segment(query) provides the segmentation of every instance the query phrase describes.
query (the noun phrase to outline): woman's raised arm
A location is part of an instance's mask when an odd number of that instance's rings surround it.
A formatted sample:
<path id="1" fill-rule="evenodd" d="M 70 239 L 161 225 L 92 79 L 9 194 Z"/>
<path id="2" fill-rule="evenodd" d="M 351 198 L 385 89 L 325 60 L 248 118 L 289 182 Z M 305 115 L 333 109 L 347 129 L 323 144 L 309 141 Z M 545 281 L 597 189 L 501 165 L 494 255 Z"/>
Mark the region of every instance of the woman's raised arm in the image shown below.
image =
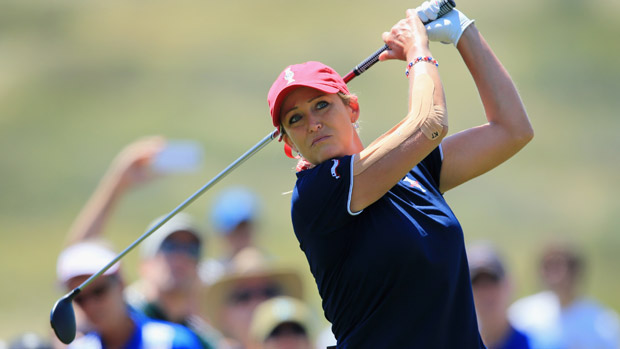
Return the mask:
<path id="1" fill-rule="evenodd" d="M 480 95 L 488 122 L 477 127 L 471 128 L 447 137 L 443 141 L 442 145 L 444 157 L 440 179 L 440 191 L 444 192 L 457 186 L 494 168 L 514 155 L 528 143 L 533 137 L 533 130 L 518 92 L 510 76 L 475 26 L 469 25 L 458 42 L 457 47 L 474 80 Z"/>

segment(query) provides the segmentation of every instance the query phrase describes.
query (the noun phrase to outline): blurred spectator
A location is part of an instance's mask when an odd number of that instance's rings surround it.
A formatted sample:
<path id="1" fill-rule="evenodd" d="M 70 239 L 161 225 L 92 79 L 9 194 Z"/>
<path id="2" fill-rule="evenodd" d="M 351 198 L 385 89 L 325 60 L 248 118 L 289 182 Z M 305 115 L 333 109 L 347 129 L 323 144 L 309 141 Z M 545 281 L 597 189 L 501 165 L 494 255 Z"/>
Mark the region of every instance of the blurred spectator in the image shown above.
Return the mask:
<path id="1" fill-rule="evenodd" d="M 201 283 L 198 276 L 198 263 L 203 249 L 204 239 L 199 229 L 189 215 L 180 212 L 141 243 L 142 258 L 140 269 L 140 280 L 126 289 L 126 295 L 128 302 L 137 309 L 145 312 L 147 316 L 157 319 L 174 322 L 187 326 L 198 335 L 205 348 L 215 348 L 221 336 L 197 313 Z M 101 236 L 114 207 L 126 192 L 155 178 L 157 174 L 153 171 L 152 164 L 156 157 L 166 146 L 166 140 L 161 137 L 147 137 L 136 141 L 125 147 L 115 158 L 96 189 L 76 219 L 69 234 L 69 242 L 76 242 Z M 160 217 L 150 224 L 150 228 L 164 217 Z"/>
<path id="2" fill-rule="evenodd" d="M 184 326 L 163 321 L 151 319 L 129 307 L 123 299 L 124 283 L 118 262 L 102 275 L 95 279 L 74 298 L 74 302 L 81 310 L 88 321 L 89 329 L 82 327 L 81 332 L 85 334 L 79 337 L 70 344 L 68 348 L 198 348 L 202 346 L 197 336 Z M 58 280 L 64 287 L 67 292 L 73 290 L 115 258 L 116 254 L 110 249 L 102 244 L 88 241 L 72 245 L 63 250 L 58 258 L 57 269 Z"/>
<path id="3" fill-rule="evenodd" d="M 615 349 L 620 348 L 620 327 L 617 313 L 610 309 L 606 309 L 595 301 L 583 295 L 582 285 L 585 269 L 583 257 L 574 246 L 563 243 L 555 243 L 545 247 L 540 264 L 540 272 L 543 284 L 548 290 L 517 300 L 509 309 L 509 316 L 515 327 L 520 328 L 530 336 L 533 348 L 595 348 L 600 349 L 611 348 Z"/>
<path id="4" fill-rule="evenodd" d="M 246 188 L 242 187 L 232 187 L 224 190 L 217 195 L 214 201 L 210 214 L 210 219 L 218 236 L 222 238 L 224 250 L 221 257 L 217 259 L 213 258 L 208 259 L 203 262 L 200 267 L 200 277 L 207 285 L 211 285 L 220 277 L 224 274 L 234 256 L 240 251 L 247 247 L 255 247 L 255 239 L 259 202 L 258 198 L 253 192 Z"/>
<path id="5" fill-rule="evenodd" d="M 321 330 L 317 336 L 316 343 L 316 349 L 324 349 L 332 346 L 336 346 L 337 345 L 337 341 L 331 327 L 331 325 L 329 325 Z"/>
<path id="6" fill-rule="evenodd" d="M 490 242 L 478 241 L 469 245 L 467 249 L 468 260 L 475 307 L 481 336 L 488 349 L 530 349 L 528 337 L 523 333 L 512 326 L 507 317 L 507 309 L 511 301 L 512 291 L 512 284 L 503 262 Z"/>
<path id="7" fill-rule="evenodd" d="M 7 348 L 8 349 L 53 349 L 52 343 L 49 338 L 40 335 L 32 332 L 28 332 L 22 334 L 11 340 Z M 1 343 L 0 341 L 0 348 L 4 348 Z"/>
<path id="8" fill-rule="evenodd" d="M 315 336 L 315 319 L 309 307 L 301 301 L 292 297 L 280 296 L 263 302 L 258 305 L 253 315 L 250 330 L 253 343 L 255 349 L 311 349 L 314 336 Z"/>
<path id="9" fill-rule="evenodd" d="M 277 296 L 284 295 L 300 299 L 302 298 L 302 282 L 298 273 L 291 269 L 278 266 L 268 261 L 264 255 L 254 247 L 248 247 L 237 253 L 231 262 L 231 266 L 224 275 L 206 290 L 205 310 L 217 328 L 227 337 L 228 345 L 233 348 L 250 348 L 250 325 L 254 311 L 258 304 L 266 300 Z"/>
<path id="10" fill-rule="evenodd" d="M 141 258 L 140 271 L 141 279 L 135 282 L 128 287 L 125 293 L 128 303 L 151 318 L 175 322 L 188 327 L 199 336 L 205 348 L 215 348 L 222 336 L 198 314 L 201 284 L 198 275 L 198 263 L 202 254 L 203 236 L 190 215 L 182 212 L 173 217 L 141 243 Z M 148 228 L 149 230 L 164 218 L 164 215 L 154 220 Z"/>
<path id="11" fill-rule="evenodd" d="M 136 186 L 150 181 L 156 177 L 156 173 L 151 166 L 157 155 L 165 148 L 166 141 L 163 137 L 154 136 L 139 139 L 128 145 L 115 157 L 93 193 L 73 223 L 68 235 L 69 243 L 77 242 L 87 238 L 94 238 L 99 237 L 114 207 L 123 194 Z"/>

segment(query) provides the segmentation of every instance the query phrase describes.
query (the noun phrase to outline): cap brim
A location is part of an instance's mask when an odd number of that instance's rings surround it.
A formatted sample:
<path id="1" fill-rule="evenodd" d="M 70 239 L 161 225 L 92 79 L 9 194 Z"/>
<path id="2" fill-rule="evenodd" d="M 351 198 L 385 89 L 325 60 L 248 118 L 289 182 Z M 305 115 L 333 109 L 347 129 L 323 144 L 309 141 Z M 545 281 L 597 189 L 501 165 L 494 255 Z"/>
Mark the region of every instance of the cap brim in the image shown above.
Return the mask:
<path id="1" fill-rule="evenodd" d="M 490 267 L 477 267 L 470 270 L 470 277 L 472 280 L 477 277 L 481 275 L 488 275 L 492 277 L 497 278 L 498 280 L 503 278 L 503 272 L 494 268 Z"/>
<path id="2" fill-rule="evenodd" d="M 303 293 L 302 283 L 297 273 L 292 270 L 282 268 L 266 271 L 256 271 L 248 273 L 239 274 L 225 275 L 205 290 L 205 301 L 203 302 L 204 312 L 214 324 L 217 328 L 219 325 L 219 315 L 226 304 L 227 300 L 227 295 L 234 285 L 239 281 L 256 278 L 267 278 L 272 279 L 279 283 L 283 288 L 283 295 L 293 297 L 298 299 L 302 299 Z"/>

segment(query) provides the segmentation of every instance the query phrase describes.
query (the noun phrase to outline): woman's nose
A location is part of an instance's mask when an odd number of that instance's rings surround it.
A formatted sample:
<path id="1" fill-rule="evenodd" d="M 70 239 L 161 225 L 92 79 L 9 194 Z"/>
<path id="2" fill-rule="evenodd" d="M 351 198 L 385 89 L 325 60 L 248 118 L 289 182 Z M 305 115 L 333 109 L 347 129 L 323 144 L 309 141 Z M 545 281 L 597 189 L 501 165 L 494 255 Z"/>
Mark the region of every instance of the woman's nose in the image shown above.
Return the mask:
<path id="1" fill-rule="evenodd" d="M 322 124 L 321 119 L 315 116 L 310 116 L 309 119 L 309 131 L 311 132 L 315 132 L 322 128 Z"/>

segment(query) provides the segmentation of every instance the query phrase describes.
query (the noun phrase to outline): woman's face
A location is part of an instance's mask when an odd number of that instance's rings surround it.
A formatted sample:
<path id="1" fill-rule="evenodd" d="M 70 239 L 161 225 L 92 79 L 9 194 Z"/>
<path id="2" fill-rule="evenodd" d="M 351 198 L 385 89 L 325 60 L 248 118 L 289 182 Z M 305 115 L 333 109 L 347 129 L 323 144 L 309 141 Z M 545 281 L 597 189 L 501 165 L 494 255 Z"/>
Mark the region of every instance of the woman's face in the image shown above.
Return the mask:
<path id="1" fill-rule="evenodd" d="M 305 159 L 314 164 L 318 164 L 335 157 L 354 154 L 361 151 L 361 142 L 352 124 L 359 117 L 359 110 L 356 103 L 345 105 L 341 98 L 336 94 L 327 94 L 321 91 L 307 87 L 300 87 L 290 92 L 282 104 L 280 120 L 285 131 L 284 140 L 292 149 L 300 152 Z"/>

